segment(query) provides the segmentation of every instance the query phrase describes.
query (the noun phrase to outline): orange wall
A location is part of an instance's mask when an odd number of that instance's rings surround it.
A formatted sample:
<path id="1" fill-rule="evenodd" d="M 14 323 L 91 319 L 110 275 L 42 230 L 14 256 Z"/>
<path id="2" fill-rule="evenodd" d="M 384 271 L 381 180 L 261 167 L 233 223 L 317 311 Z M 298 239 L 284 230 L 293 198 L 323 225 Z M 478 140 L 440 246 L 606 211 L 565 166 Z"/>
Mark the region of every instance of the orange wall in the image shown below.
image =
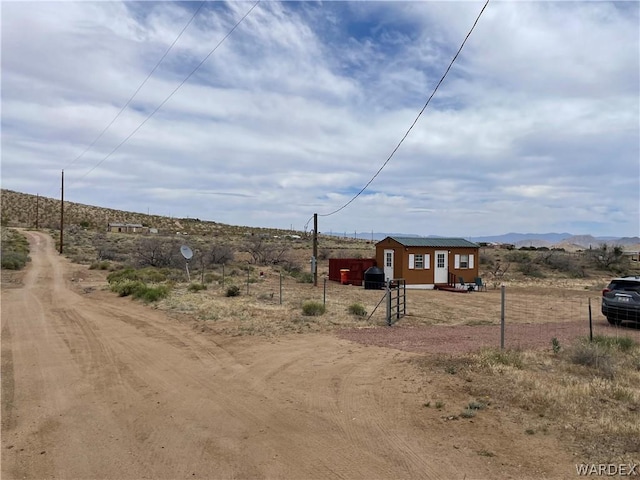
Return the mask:
<path id="1" fill-rule="evenodd" d="M 435 251 L 448 250 L 448 270 L 450 274 L 454 274 L 457 282 L 459 277 L 463 278 L 465 282 L 473 282 L 478 275 L 479 257 L 479 248 L 473 248 L 469 247 L 465 248 L 459 247 L 442 248 L 426 247 L 405 247 L 392 239 L 386 239 L 376 245 L 376 259 L 379 267 L 384 269 L 384 249 L 394 249 L 394 277 L 399 278 L 404 278 L 408 284 L 434 284 L 434 273 Z M 430 254 L 430 269 L 409 269 L 409 254 Z M 470 269 L 455 269 L 455 254 L 463 254 L 474 255 L 474 267 Z"/>

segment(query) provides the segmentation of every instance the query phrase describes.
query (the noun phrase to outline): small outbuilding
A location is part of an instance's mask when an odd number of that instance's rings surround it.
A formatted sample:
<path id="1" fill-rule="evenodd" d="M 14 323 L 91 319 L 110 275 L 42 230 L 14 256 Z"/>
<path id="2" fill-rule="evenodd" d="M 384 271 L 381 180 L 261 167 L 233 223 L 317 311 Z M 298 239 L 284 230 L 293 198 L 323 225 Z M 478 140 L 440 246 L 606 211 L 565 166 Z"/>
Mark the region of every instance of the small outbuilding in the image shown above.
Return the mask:
<path id="1" fill-rule="evenodd" d="M 149 228 L 144 226 L 141 224 L 112 223 L 109 223 L 107 231 L 113 233 L 149 233 Z"/>
<path id="2" fill-rule="evenodd" d="M 386 280 L 397 278 L 405 279 L 407 288 L 415 288 L 432 289 L 437 286 L 452 285 L 459 284 L 461 279 L 466 283 L 473 283 L 478 274 L 478 267 L 479 245 L 461 238 L 417 237 L 393 237 L 389 236 L 376 244 L 376 257 L 377 265 L 383 269 Z"/>

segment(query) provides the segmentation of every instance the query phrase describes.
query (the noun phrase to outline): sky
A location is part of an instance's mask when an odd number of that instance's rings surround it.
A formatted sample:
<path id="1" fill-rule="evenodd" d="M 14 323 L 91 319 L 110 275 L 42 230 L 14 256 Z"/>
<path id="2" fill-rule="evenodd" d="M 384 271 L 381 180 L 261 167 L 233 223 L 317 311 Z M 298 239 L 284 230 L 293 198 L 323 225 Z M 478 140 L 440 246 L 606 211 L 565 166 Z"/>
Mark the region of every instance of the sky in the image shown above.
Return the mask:
<path id="1" fill-rule="evenodd" d="M 319 214 L 319 232 L 380 232 L 467 237 L 515 232 L 530 233 L 563 232 L 619 237 L 640 235 L 640 6 L 639 2 L 491 1 L 435 96 L 385 167 L 362 194 L 338 213 L 374 176 L 415 121 L 483 7 L 484 2 L 285 2 L 261 1 L 221 44 L 255 2 L 204 2 L 170 2 L 1 2 L 1 188 L 59 198 L 61 169 L 65 171 L 65 200 L 150 214 L 196 218 L 236 225 L 303 230 L 315 212 Z M 119 117 L 98 140 L 94 141 L 124 106 L 175 40 L 173 47 Z"/>

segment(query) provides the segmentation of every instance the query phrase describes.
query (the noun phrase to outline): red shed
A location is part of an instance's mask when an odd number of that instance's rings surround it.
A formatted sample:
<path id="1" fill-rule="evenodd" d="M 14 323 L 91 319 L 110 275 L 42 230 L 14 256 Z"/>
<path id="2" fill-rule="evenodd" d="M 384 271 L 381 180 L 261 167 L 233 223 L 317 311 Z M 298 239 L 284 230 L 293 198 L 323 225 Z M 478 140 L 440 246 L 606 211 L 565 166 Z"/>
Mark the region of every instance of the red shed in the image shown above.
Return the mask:
<path id="1" fill-rule="evenodd" d="M 349 269 L 349 283 L 353 285 L 360 286 L 363 284 L 364 272 L 369 268 L 377 265 L 376 259 L 339 258 L 341 259 L 329 259 L 329 280 L 340 282 L 340 269 Z"/>

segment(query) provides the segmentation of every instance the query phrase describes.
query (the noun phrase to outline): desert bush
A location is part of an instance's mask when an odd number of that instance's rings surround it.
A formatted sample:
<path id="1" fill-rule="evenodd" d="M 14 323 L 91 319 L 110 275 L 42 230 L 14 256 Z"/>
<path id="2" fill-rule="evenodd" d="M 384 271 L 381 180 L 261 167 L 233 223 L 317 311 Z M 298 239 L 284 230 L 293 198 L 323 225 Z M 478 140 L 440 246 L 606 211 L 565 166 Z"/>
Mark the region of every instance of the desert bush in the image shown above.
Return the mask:
<path id="1" fill-rule="evenodd" d="M 269 265 L 267 264 L 278 265 L 286 261 L 289 255 L 290 246 L 285 244 L 275 243 L 260 235 L 256 235 L 248 238 L 244 243 L 243 250 L 251 255 L 251 262 L 258 265 Z"/>
<path id="2" fill-rule="evenodd" d="M 313 283 L 313 274 L 312 274 L 308 272 L 303 272 L 296 275 L 294 275 L 298 283 Z"/>
<path id="3" fill-rule="evenodd" d="M 121 297 L 130 296 L 136 299 L 140 299 L 146 302 L 154 302 L 166 297 L 169 293 L 170 289 L 170 285 L 163 285 L 149 286 L 143 281 L 139 279 L 121 278 L 120 280 L 110 282 L 110 289 Z"/>
<path id="4" fill-rule="evenodd" d="M 584 278 L 586 273 L 578 258 L 574 255 L 556 250 L 551 250 L 550 252 L 539 255 L 536 259 L 537 262 L 546 266 L 551 269 L 559 272 L 566 273 L 575 278 Z"/>
<path id="5" fill-rule="evenodd" d="M 319 302 L 313 301 L 307 301 L 303 303 L 302 308 L 303 314 L 307 316 L 316 316 L 323 315 L 326 311 L 325 305 Z"/>
<path id="6" fill-rule="evenodd" d="M 239 287 L 235 285 L 230 285 L 226 290 L 225 296 L 228 297 L 233 297 L 240 296 L 240 289 Z"/>
<path id="7" fill-rule="evenodd" d="M 102 261 L 100 262 L 94 262 L 90 264 L 89 269 L 90 270 L 108 270 L 111 266 L 110 262 L 106 261 Z"/>
<path id="8" fill-rule="evenodd" d="M 20 270 L 25 266 L 29 259 L 28 255 L 18 252 L 13 252 L 3 252 L 2 255 L 1 265 L 2 269 L 13 270 Z"/>
<path id="9" fill-rule="evenodd" d="M 183 260 L 180 254 L 180 249 L 181 241 L 174 239 L 155 237 L 145 237 L 139 239 L 134 247 L 133 256 L 138 265 L 142 266 L 161 267 L 179 267 L 183 266 Z"/>
<path id="10" fill-rule="evenodd" d="M 355 304 L 351 304 L 348 308 L 348 312 L 353 315 L 363 317 L 367 315 L 367 312 L 365 308 L 362 304 L 358 303 L 353 303 Z"/>
<path id="11" fill-rule="evenodd" d="M 234 252 L 232 248 L 226 245 L 210 245 L 206 251 L 207 253 L 203 256 L 208 266 L 215 265 L 227 264 L 234 260 Z"/>
<path id="12" fill-rule="evenodd" d="M 154 302 L 167 297 L 169 293 L 170 289 L 168 285 L 147 286 L 143 284 L 143 287 L 135 290 L 133 293 L 133 298 L 140 299 L 146 302 Z"/>
<path id="13" fill-rule="evenodd" d="M 148 267 L 143 269 L 138 270 L 137 274 L 143 281 L 153 283 L 160 283 L 166 281 L 173 272 L 170 268 L 162 268 L 160 269 L 152 267 Z"/>
<path id="14" fill-rule="evenodd" d="M 123 279 L 117 282 L 111 283 L 110 289 L 121 297 L 130 296 L 128 295 L 133 295 L 137 292 L 147 287 L 142 281 L 138 280 L 127 279 Z"/>
<path id="15" fill-rule="evenodd" d="M 463 411 L 460 415 L 462 418 L 471 418 L 475 417 L 476 413 L 476 410 L 471 409 L 468 408 L 464 410 Z"/>
<path id="16" fill-rule="evenodd" d="M 479 261 L 481 265 L 485 265 L 490 266 L 494 265 L 494 260 L 492 256 L 486 253 L 481 251 L 479 255 Z"/>
<path id="17" fill-rule="evenodd" d="M 482 401 L 476 400 L 468 403 L 467 409 L 472 410 L 481 410 L 486 408 L 488 404 Z"/>
<path id="18" fill-rule="evenodd" d="M 545 276 L 538 265 L 530 260 L 521 263 L 518 265 L 518 269 L 523 275 L 536 278 L 544 278 Z"/>
<path id="19" fill-rule="evenodd" d="M 207 286 L 203 284 L 197 283 L 191 283 L 188 288 L 188 291 L 191 292 L 196 292 L 207 289 Z"/>
<path id="20" fill-rule="evenodd" d="M 615 367 L 613 359 L 607 347 L 603 347 L 597 343 L 583 342 L 573 347 L 570 357 L 571 362 L 575 364 L 580 365 L 594 369 L 604 377 L 609 378 L 613 378 L 615 374 Z"/>
<path id="21" fill-rule="evenodd" d="M 4 229 L 2 231 L 1 254 L 1 265 L 2 269 L 13 270 L 19 270 L 23 268 L 30 259 L 28 255 L 29 253 L 29 246 L 27 238 L 19 232 L 14 230 Z"/>
<path id="22" fill-rule="evenodd" d="M 208 284 L 212 283 L 219 282 L 222 280 L 222 276 L 218 274 L 210 272 L 204 275 L 204 283 Z"/>
<path id="23" fill-rule="evenodd" d="M 600 346 L 608 350 L 618 350 L 622 352 L 628 352 L 632 350 L 638 346 L 638 343 L 632 338 L 627 336 L 619 337 L 596 335 L 593 339 L 592 343 Z"/>
<path id="24" fill-rule="evenodd" d="M 140 276 L 134 269 L 130 268 L 125 268 L 125 269 L 112 272 L 107 277 L 107 282 L 110 284 L 116 284 L 123 281 L 128 280 L 140 280 Z"/>
<path id="25" fill-rule="evenodd" d="M 284 272 L 288 273 L 294 277 L 302 272 L 302 267 L 299 263 L 294 260 L 287 258 L 280 264 Z"/>
<path id="26" fill-rule="evenodd" d="M 628 262 L 628 258 L 624 254 L 623 246 L 617 245 L 612 246 L 604 243 L 595 249 L 590 249 L 585 252 L 585 256 L 592 265 L 598 268 L 611 271 L 622 271 Z"/>
<path id="27" fill-rule="evenodd" d="M 517 251 L 512 251 L 508 252 L 505 256 L 505 260 L 509 262 L 520 263 L 530 262 L 531 258 L 530 254 L 526 251 L 519 250 Z"/>

